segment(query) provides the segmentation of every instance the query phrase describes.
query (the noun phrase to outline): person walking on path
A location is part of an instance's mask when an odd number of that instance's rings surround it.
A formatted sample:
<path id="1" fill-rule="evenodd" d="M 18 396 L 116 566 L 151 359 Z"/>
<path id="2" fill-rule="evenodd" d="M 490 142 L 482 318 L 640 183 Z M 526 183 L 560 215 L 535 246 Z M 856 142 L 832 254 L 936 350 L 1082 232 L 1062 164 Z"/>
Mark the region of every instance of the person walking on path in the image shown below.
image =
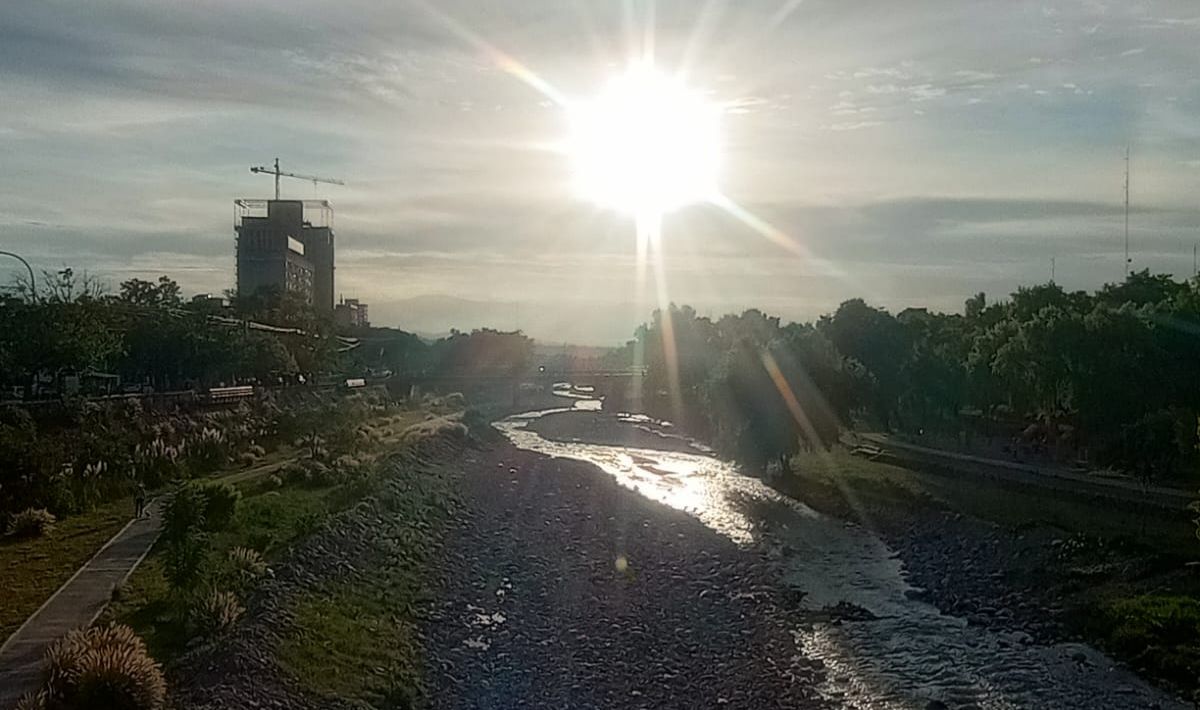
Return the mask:
<path id="1" fill-rule="evenodd" d="M 146 513 L 147 491 L 143 483 L 139 482 L 137 485 L 135 496 L 135 501 L 136 517 L 141 518 L 145 517 Z"/>

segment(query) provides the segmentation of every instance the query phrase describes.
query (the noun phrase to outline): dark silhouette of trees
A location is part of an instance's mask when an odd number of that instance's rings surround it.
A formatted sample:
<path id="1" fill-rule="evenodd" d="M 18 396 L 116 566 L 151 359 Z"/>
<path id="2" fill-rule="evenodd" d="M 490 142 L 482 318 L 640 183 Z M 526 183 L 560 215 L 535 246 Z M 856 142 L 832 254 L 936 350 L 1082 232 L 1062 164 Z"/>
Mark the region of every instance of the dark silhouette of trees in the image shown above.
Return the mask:
<path id="1" fill-rule="evenodd" d="M 181 305 L 181 290 L 177 283 L 166 276 L 160 276 L 157 283 L 134 278 L 121 283 L 118 298 L 123 302 L 141 306 L 164 306 L 169 307 Z"/>
<path id="2" fill-rule="evenodd" d="M 1200 412 L 1200 284 L 1142 271 L 1093 293 L 1068 291 L 1053 283 L 1020 288 L 1006 300 L 990 303 L 982 292 L 966 300 L 962 315 L 907 309 L 894 316 L 857 298 L 847 301 L 814 324 L 788 324 L 755 310 L 710 321 L 684 305 L 657 312 L 620 354 L 626 358 L 641 348 L 648 370 L 643 398 L 651 414 L 676 420 L 755 470 L 781 461 L 800 447 L 828 445 L 839 428 L 854 422 L 870 427 L 961 436 L 979 433 L 1042 449 L 1047 456 L 1087 458 L 1094 464 L 1119 466 L 1144 478 L 1195 467 L 1197 456 L 1197 416 Z"/>

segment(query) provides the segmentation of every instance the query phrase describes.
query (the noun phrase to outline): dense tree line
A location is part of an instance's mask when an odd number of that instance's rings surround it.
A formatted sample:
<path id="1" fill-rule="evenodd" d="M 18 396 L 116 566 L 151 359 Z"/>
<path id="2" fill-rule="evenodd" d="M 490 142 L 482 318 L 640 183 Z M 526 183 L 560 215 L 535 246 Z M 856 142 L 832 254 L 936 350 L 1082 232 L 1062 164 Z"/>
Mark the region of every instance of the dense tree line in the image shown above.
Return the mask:
<path id="1" fill-rule="evenodd" d="M 672 306 L 641 328 L 622 356 L 633 362 L 640 352 L 648 369 L 644 390 L 645 405 L 654 414 L 675 419 L 749 465 L 759 469 L 803 447 L 826 446 L 852 423 L 883 430 L 937 433 L 959 439 L 984 436 L 1039 448 L 1047 455 L 1121 467 L 1146 477 L 1189 468 L 1195 461 L 1200 400 L 1200 285 L 1142 271 L 1092 293 L 1066 290 L 1053 283 L 1018 289 L 1008 299 L 990 304 L 982 293 L 967 300 L 962 313 L 950 314 L 910 308 L 895 314 L 853 298 L 811 324 L 786 324 L 755 310 L 714 320 L 698 316 L 691 308 Z"/>
<path id="2" fill-rule="evenodd" d="M 109 294 L 87 275 L 67 269 L 44 274 L 36 293 L 23 282 L 0 294 L 0 384 L 8 396 L 15 387 L 26 396 L 42 397 L 68 394 L 63 383 L 99 377 L 163 391 L 249 382 L 271 383 L 296 382 L 302 373 L 308 382 L 320 375 L 514 374 L 528 366 L 533 343 L 525 335 L 487 330 L 458 333 L 429 344 L 411 333 L 389 328 L 360 328 L 337 334 L 332 323 L 295 296 L 267 290 L 245 296 L 229 293 L 230 307 L 183 301 L 178 284 L 164 276 L 155 281 L 133 279 L 123 282 L 115 294 Z M 248 327 L 247 321 L 272 327 L 264 330 Z"/>

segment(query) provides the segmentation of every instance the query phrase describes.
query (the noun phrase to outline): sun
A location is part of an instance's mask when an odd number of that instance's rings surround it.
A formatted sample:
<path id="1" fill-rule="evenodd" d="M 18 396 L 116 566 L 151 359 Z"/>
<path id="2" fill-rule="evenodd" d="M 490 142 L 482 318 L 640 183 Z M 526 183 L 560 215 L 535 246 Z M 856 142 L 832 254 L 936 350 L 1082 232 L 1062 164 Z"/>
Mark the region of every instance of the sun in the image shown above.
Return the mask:
<path id="1" fill-rule="evenodd" d="M 615 79 L 595 99 L 571 104 L 568 108 L 571 129 L 568 150 L 573 168 L 574 189 L 581 197 L 637 217 L 659 216 L 689 204 L 709 200 L 716 196 L 720 153 L 718 109 L 698 93 L 687 89 L 682 83 L 646 64 L 637 64 Z"/>

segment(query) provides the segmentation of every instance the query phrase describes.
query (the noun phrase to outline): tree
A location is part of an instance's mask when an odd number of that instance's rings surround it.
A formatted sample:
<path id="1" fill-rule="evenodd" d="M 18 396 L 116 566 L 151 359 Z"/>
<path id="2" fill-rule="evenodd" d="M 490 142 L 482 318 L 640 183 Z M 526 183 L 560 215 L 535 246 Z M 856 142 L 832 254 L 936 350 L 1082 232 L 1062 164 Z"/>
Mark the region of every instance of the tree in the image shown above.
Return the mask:
<path id="1" fill-rule="evenodd" d="M 43 271 L 39 293 L 40 299 L 49 303 L 64 304 L 93 301 L 100 299 L 105 294 L 105 288 L 101 283 L 85 271 L 78 274 L 71 268 L 65 267 L 57 272 Z"/>
<path id="2" fill-rule="evenodd" d="M 874 391 L 870 401 L 871 408 L 883 423 L 890 424 L 905 386 L 902 376 L 904 364 L 911 347 L 905 327 L 886 311 L 868 306 L 862 299 L 852 299 L 841 304 L 832 316 L 823 316 L 817 326 L 834 344 L 842 354 L 861 363 L 874 380 Z"/>
<path id="3" fill-rule="evenodd" d="M 126 303 L 142 306 L 179 306 L 181 302 L 181 290 L 176 282 L 164 275 L 159 277 L 157 283 L 134 278 L 121 283 L 118 299 Z"/>

